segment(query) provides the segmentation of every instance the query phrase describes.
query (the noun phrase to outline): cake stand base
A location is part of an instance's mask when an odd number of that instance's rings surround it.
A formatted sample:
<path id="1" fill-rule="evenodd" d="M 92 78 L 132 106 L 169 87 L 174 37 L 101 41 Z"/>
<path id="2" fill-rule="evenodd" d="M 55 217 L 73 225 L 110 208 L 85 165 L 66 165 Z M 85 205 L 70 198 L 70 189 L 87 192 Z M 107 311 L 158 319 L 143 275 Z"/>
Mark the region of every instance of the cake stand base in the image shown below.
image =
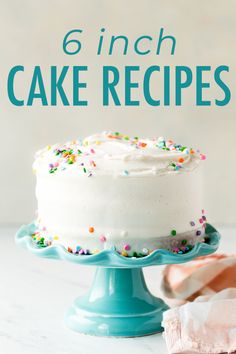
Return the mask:
<path id="1" fill-rule="evenodd" d="M 77 298 L 72 306 L 68 311 L 65 317 L 66 325 L 73 330 L 87 334 L 102 336 L 113 336 L 130 337 L 147 335 L 163 331 L 161 324 L 163 311 L 167 310 L 168 308 L 164 301 L 152 295 L 149 291 L 145 282 L 142 268 L 113 268 L 97 267 L 93 284 L 87 295 Z"/>

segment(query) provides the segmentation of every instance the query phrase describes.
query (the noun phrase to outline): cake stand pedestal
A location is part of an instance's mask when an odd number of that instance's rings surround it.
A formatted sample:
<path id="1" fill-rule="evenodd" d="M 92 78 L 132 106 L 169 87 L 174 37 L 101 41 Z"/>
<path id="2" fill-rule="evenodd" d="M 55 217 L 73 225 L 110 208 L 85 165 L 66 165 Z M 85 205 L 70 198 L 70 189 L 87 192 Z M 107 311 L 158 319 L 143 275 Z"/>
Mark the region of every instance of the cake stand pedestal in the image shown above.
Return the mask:
<path id="1" fill-rule="evenodd" d="M 130 337 L 147 335 L 163 331 L 161 324 L 163 311 L 167 310 L 168 307 L 163 300 L 152 295 L 147 288 L 144 277 L 142 268 L 147 266 L 183 263 L 192 260 L 197 257 L 207 255 L 216 251 L 219 245 L 220 235 L 211 225 L 207 224 L 206 231 L 206 242 L 196 244 L 191 251 L 185 254 L 175 254 L 163 249 L 156 250 L 146 257 L 140 258 L 130 258 L 122 256 L 114 250 L 104 250 L 96 254 L 90 255 L 76 255 L 69 253 L 62 245 L 54 245 L 43 248 L 37 246 L 33 241 L 31 236 L 35 229 L 34 223 L 20 228 L 16 235 L 16 242 L 24 246 L 31 252 L 41 257 L 47 258 L 62 259 L 79 264 L 96 265 L 97 267 L 93 283 L 88 293 L 84 296 L 77 298 L 74 303 L 66 313 L 65 320 L 66 325 L 75 331 L 93 335 L 104 336 L 111 336 Z"/>
<path id="2" fill-rule="evenodd" d="M 95 276 L 92 286 L 88 294 L 75 300 L 73 306 L 68 310 L 65 321 L 68 326 L 74 330 L 81 332 L 98 335 L 109 336 L 137 336 L 149 334 L 161 331 L 162 312 L 168 308 L 166 304 L 160 299 L 155 297 L 149 292 L 144 279 L 142 268 L 110 268 L 98 267 Z"/>

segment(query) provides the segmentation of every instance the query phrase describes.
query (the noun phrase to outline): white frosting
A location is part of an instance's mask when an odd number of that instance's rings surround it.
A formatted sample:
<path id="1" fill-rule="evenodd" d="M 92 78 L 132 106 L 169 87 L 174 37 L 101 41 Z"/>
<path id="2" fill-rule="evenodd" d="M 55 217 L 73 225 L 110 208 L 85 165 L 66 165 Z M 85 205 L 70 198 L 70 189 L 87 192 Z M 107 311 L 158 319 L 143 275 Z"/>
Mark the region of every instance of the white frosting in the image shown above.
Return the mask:
<path id="1" fill-rule="evenodd" d="M 132 139 L 126 140 L 123 138 L 109 138 L 110 133 L 104 132 L 100 134 L 95 134 L 84 139 L 83 143 L 79 141 L 70 142 L 63 144 L 57 144 L 39 151 L 36 156 L 34 164 L 34 168 L 39 173 L 44 172 L 48 172 L 49 164 L 60 163 L 59 169 L 64 168 L 70 173 L 83 174 L 83 170 L 81 166 L 81 162 L 91 171 L 97 175 L 102 174 L 114 174 L 125 175 L 124 171 L 128 171 L 129 176 L 147 175 L 168 173 L 172 173 L 174 169 L 169 166 L 171 162 L 177 163 L 180 158 L 184 159 L 182 166 L 181 172 L 192 170 L 196 167 L 200 159 L 198 155 L 192 155 L 187 148 L 183 151 L 169 150 L 171 151 L 164 150 L 158 147 L 158 144 L 161 144 L 163 138 L 155 139 Z M 75 151 L 81 150 L 81 154 L 77 158 L 75 162 L 68 167 L 68 163 L 63 163 L 63 159 L 54 153 L 55 149 L 63 150 L 64 149 L 71 149 Z M 90 164 L 91 161 L 95 161 L 96 167 Z M 138 144 L 145 144 L 144 148 Z M 171 149 L 171 143 L 168 143 Z"/>
<path id="2" fill-rule="evenodd" d="M 202 206 L 201 189 L 201 170 L 198 166 L 201 158 L 199 154 L 191 154 L 187 148 L 182 151 L 167 151 L 157 146 L 159 139 L 138 139 L 140 146 L 122 138 L 109 138 L 109 133 L 102 133 L 86 138 L 83 143 L 75 142 L 62 145 L 57 144 L 48 149 L 41 150 L 37 155 L 34 165 L 37 176 L 36 194 L 38 202 L 38 214 L 41 225 L 45 226 L 49 235 L 59 235 L 59 242 L 75 247 L 77 245 L 91 249 L 115 246 L 121 249 L 124 244 L 129 244 L 132 250 L 138 251 L 144 247 L 155 249 L 155 239 L 169 236 L 172 230 L 176 230 L 177 236 L 186 233 L 193 233 L 203 226 L 200 222 Z M 66 147 L 74 151 L 80 149 L 80 154 L 72 164 L 65 163 L 65 157 L 55 155 L 56 148 L 62 150 Z M 170 163 L 178 164 L 180 158 L 184 159 L 180 168 L 176 170 Z M 49 164 L 56 164 L 57 168 L 53 173 L 49 173 Z M 106 242 L 100 242 L 101 234 L 105 236 Z M 89 232 L 90 227 L 94 227 L 94 233 Z M 190 221 L 194 221 L 195 225 L 191 226 Z"/>

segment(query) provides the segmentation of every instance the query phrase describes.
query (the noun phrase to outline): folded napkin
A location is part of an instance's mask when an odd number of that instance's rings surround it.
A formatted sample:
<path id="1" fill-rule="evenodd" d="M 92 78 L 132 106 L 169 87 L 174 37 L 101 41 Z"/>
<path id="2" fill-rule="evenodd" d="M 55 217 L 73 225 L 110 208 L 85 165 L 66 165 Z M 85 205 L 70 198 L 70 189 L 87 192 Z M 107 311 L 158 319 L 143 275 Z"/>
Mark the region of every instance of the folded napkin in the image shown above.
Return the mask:
<path id="1" fill-rule="evenodd" d="M 215 254 L 209 256 L 199 257 L 193 261 L 178 265 L 169 265 L 164 269 L 162 285 L 162 289 L 167 299 L 167 301 L 171 306 L 183 304 L 187 301 L 192 301 L 197 297 L 201 295 L 211 295 L 225 288 L 236 287 L 236 255 L 231 255 Z"/>
<path id="2" fill-rule="evenodd" d="M 164 313 L 162 324 L 165 330 L 164 335 L 168 349 L 170 353 L 233 353 L 236 349 L 236 256 L 216 255 L 205 257 L 201 257 L 191 262 L 180 265 L 170 265 L 165 268 L 162 286 L 167 301 L 170 306 L 180 306 L 172 308 Z"/>
<path id="3" fill-rule="evenodd" d="M 224 289 L 220 292 L 211 296 L 199 296 L 194 302 L 185 304 L 179 307 L 174 308 L 164 312 L 162 324 L 165 330 L 164 335 L 169 353 L 190 353 L 233 353 L 236 349 L 236 289 Z"/>

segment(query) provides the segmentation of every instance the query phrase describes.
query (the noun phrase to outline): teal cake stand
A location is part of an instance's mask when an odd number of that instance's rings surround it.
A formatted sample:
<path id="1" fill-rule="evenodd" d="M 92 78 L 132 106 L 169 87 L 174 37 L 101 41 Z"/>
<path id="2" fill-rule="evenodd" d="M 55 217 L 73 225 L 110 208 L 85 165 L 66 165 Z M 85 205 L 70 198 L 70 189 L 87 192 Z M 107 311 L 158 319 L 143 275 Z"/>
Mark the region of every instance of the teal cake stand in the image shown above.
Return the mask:
<path id="1" fill-rule="evenodd" d="M 69 309 L 65 317 L 65 322 L 68 327 L 78 332 L 100 336 L 109 336 L 130 337 L 147 335 L 163 331 L 161 325 L 163 312 L 169 308 L 162 299 L 156 297 L 150 293 L 145 282 L 142 268 L 148 266 L 183 263 L 192 260 L 196 257 L 210 254 L 216 251 L 219 244 L 220 236 L 216 229 L 207 223 L 206 230 L 206 242 L 195 245 L 192 250 L 185 254 L 175 254 L 163 249 L 156 250 L 146 257 L 138 258 L 130 258 L 122 256 L 114 250 L 104 250 L 96 254 L 90 255 L 77 255 L 69 253 L 62 245 L 53 245 L 42 248 L 38 247 L 33 241 L 31 235 L 35 229 L 34 223 L 20 228 L 16 235 L 16 242 L 38 256 L 45 258 L 62 259 L 82 265 L 96 265 L 97 267 L 93 283 L 87 294 L 76 299 L 74 303 Z"/>

